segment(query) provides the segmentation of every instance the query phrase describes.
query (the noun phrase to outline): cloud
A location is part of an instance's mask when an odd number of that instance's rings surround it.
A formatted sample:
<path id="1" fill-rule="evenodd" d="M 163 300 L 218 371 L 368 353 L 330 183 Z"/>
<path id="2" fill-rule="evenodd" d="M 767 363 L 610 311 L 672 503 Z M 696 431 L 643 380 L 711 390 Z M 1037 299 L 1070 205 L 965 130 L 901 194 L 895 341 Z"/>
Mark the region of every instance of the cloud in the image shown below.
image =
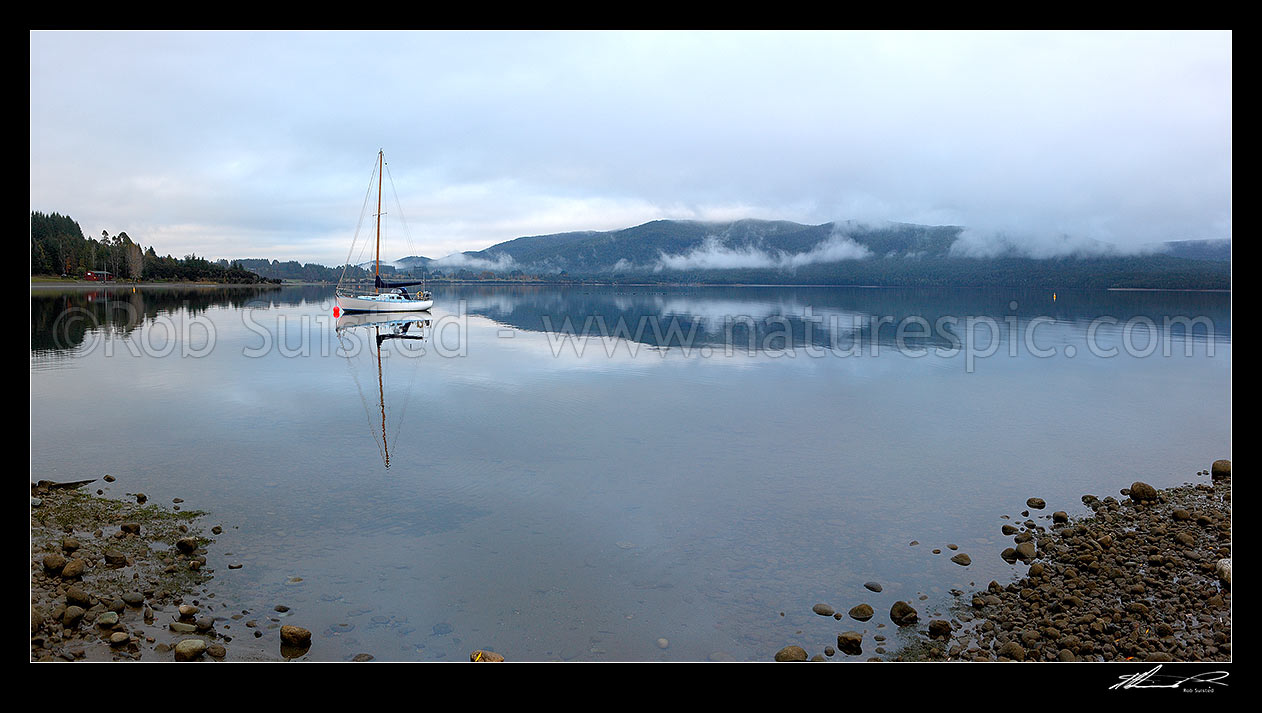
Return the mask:
<path id="1" fill-rule="evenodd" d="M 455 253 L 432 261 L 430 268 L 451 269 L 458 269 L 465 268 L 477 270 L 505 271 L 513 269 L 518 265 L 508 253 L 497 253 L 493 255 L 493 260 L 474 256 L 463 253 Z"/>
<path id="2" fill-rule="evenodd" d="M 773 269 L 790 270 L 813 264 L 866 258 L 872 254 L 868 248 L 839 233 L 835 233 L 809 251 L 797 253 L 789 253 L 782 251 L 765 251 L 753 245 L 728 247 L 719 236 L 709 236 L 701 244 L 686 253 L 673 255 L 661 251 L 653 268 L 654 272 L 670 270 Z"/>
<path id="3" fill-rule="evenodd" d="M 1025 232 L 1018 234 L 988 230 L 964 229 L 951 247 L 949 253 L 953 257 L 983 258 L 1006 257 L 1019 257 L 1041 259 L 1065 257 L 1112 257 L 1153 253 L 1157 249 L 1154 245 L 1124 246 L 1080 236 L 1073 236 L 1063 233 L 1049 233 Z"/>

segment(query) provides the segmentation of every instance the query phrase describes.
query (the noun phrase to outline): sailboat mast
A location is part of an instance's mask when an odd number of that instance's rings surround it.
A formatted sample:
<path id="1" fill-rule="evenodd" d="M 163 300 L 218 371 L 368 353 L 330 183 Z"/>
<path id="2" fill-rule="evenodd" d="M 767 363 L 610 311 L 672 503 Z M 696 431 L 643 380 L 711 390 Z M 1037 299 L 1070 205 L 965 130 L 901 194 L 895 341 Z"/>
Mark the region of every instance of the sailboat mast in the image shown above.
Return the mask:
<path id="1" fill-rule="evenodd" d="M 374 283 L 376 286 L 379 282 L 380 266 L 380 248 L 382 185 L 383 150 L 379 150 L 379 167 L 378 172 L 379 184 L 377 221 L 375 277 Z M 375 292 L 380 294 L 380 288 L 375 286 Z"/>

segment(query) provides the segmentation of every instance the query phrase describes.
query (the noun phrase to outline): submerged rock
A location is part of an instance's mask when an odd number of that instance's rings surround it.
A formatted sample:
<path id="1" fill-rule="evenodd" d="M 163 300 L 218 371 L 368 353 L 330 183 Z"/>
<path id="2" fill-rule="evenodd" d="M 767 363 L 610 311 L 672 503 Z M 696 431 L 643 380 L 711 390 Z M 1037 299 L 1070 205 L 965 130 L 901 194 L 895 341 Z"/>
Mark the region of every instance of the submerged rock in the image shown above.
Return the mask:
<path id="1" fill-rule="evenodd" d="M 806 652 L 802 647 L 794 645 L 790 645 L 783 648 L 775 654 L 774 661 L 781 662 L 805 662 L 809 659 Z"/>
<path id="2" fill-rule="evenodd" d="M 849 610 L 849 616 L 859 621 L 866 621 L 870 619 L 874 616 L 874 611 L 872 607 L 866 603 L 862 603 L 857 605 Z"/>
<path id="3" fill-rule="evenodd" d="M 900 626 L 907 626 L 914 625 L 918 619 L 918 612 L 909 603 L 900 600 L 895 602 L 892 606 L 890 612 L 890 617 L 893 622 Z"/>
<path id="4" fill-rule="evenodd" d="M 838 635 L 837 640 L 837 650 L 850 655 L 861 655 L 863 635 L 859 632 L 849 631 Z"/>

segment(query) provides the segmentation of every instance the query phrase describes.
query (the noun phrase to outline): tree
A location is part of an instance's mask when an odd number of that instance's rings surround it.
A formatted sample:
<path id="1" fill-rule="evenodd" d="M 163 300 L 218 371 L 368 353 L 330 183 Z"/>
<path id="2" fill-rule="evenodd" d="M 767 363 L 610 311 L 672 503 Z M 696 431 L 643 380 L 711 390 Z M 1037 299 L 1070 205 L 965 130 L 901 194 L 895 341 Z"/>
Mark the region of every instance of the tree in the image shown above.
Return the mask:
<path id="1" fill-rule="evenodd" d="M 139 245 L 128 242 L 126 255 L 128 271 L 133 282 L 139 281 L 143 274 L 144 260 L 144 254 Z"/>

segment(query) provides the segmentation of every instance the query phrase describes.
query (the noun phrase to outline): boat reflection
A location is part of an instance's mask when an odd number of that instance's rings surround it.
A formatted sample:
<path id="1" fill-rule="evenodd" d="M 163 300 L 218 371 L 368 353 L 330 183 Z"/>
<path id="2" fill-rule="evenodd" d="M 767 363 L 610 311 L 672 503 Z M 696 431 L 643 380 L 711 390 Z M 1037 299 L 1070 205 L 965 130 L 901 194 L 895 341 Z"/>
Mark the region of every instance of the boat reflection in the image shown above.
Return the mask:
<path id="1" fill-rule="evenodd" d="M 390 443 L 398 440 L 399 429 L 412 392 L 412 380 L 425 348 L 421 345 L 429 339 L 432 317 L 428 311 L 411 312 L 339 314 L 334 328 L 340 344 L 339 352 L 346 360 L 356 384 L 370 428 L 386 469 L 391 466 Z M 376 373 L 376 408 L 371 407 L 358 374 L 365 366 L 358 363 L 366 356 Z M 387 371 L 396 379 L 401 378 L 400 370 L 407 372 L 410 378 L 403 389 L 397 381 L 389 391 L 389 399 L 385 385 Z M 390 364 L 404 363 L 389 370 L 383 366 L 383 358 L 393 352 L 403 358 L 386 359 Z M 397 407 L 390 408 L 387 402 L 397 402 Z M 388 415 L 393 426 L 387 427 Z"/>

